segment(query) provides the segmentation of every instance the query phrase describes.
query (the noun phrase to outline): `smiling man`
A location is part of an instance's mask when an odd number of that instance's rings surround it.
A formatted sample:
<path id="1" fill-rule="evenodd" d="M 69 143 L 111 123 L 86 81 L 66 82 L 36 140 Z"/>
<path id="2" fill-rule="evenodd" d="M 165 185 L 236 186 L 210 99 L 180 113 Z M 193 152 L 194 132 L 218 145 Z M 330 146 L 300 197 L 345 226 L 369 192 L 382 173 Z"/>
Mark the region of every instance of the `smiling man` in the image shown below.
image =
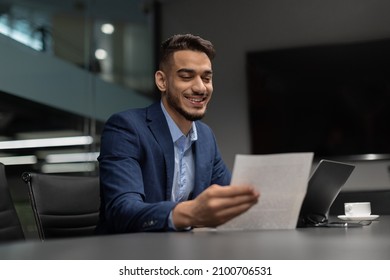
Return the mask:
<path id="1" fill-rule="evenodd" d="M 212 78 L 213 74 L 211 61 L 216 53 L 211 42 L 190 34 L 172 36 L 161 45 L 161 59 L 158 70 L 155 74 L 155 82 L 161 93 L 161 101 L 146 108 L 129 110 L 115 114 L 108 120 L 102 133 L 101 148 L 99 159 L 101 199 L 100 219 L 96 231 L 102 234 L 147 231 L 171 231 L 186 230 L 196 227 L 216 227 L 230 220 L 246 211 L 258 201 L 259 195 L 249 186 L 230 186 L 231 174 L 222 160 L 215 138 L 210 128 L 200 120 L 205 114 L 213 92 Z"/>

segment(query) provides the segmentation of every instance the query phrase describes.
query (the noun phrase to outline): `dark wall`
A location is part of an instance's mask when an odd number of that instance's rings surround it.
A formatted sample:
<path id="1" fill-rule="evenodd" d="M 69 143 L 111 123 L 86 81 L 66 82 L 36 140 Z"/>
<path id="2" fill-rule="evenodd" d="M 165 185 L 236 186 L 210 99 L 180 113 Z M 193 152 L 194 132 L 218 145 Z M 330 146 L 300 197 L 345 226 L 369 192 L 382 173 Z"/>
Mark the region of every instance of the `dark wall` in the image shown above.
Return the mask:
<path id="1" fill-rule="evenodd" d="M 344 44 L 255 52 L 247 53 L 247 59 L 249 106 L 251 125 L 252 153 L 266 153 L 314 151 L 317 156 L 325 156 L 376 153 L 390 153 L 390 39 L 356 44 Z"/>

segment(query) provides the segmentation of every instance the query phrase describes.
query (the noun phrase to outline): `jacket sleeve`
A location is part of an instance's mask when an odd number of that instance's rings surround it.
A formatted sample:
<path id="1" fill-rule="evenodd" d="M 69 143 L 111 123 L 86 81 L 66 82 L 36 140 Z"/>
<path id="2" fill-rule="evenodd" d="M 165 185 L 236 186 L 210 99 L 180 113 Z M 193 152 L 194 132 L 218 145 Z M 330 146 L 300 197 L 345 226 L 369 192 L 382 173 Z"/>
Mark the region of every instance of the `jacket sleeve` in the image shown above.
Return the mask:
<path id="1" fill-rule="evenodd" d="M 127 116 L 122 114 L 116 114 L 107 121 L 102 135 L 101 144 L 101 149 L 99 157 L 99 164 L 101 192 L 101 204 L 100 223 L 98 227 L 98 231 L 106 233 L 117 233 L 147 231 L 162 231 L 167 230 L 169 214 L 176 204 L 170 201 L 165 201 L 162 190 L 164 187 L 160 185 L 159 178 L 152 171 L 157 168 L 153 165 L 148 165 L 147 161 L 152 161 L 145 156 L 145 144 L 150 144 L 142 140 L 135 121 L 131 121 L 131 116 Z M 151 173 L 148 179 L 149 187 L 156 190 L 145 190 L 145 176 Z M 154 193 L 154 195 L 148 196 L 149 193 Z"/>

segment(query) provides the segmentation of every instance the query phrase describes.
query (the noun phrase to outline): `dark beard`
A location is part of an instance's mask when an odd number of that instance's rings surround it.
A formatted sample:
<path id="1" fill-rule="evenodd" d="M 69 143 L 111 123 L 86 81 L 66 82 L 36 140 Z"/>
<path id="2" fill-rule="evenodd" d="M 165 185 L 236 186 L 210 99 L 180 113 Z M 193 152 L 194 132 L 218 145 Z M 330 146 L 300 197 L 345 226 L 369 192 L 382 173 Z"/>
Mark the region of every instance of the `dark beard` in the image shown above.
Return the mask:
<path id="1" fill-rule="evenodd" d="M 177 98 L 172 98 L 170 94 L 166 92 L 166 96 L 168 104 L 176 111 L 183 116 L 186 120 L 190 121 L 194 121 L 201 120 L 204 116 L 206 114 L 192 114 L 182 109 L 179 105 Z"/>

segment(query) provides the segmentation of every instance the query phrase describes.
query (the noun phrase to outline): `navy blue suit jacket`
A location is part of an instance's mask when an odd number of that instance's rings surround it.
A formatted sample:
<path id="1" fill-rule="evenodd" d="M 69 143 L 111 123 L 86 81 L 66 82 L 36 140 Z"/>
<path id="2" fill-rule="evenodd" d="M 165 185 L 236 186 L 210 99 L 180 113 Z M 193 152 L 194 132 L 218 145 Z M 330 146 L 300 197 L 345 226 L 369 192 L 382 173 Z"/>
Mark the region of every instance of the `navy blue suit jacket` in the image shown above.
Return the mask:
<path id="1" fill-rule="evenodd" d="M 132 109 L 112 115 L 106 123 L 102 134 L 99 160 L 101 199 L 100 219 L 96 231 L 100 233 L 117 233 L 147 231 L 163 231 L 168 230 L 168 219 L 170 211 L 175 207 L 176 203 L 171 201 L 171 195 L 174 171 L 174 146 L 167 122 L 159 102 L 142 109 Z M 224 163 L 218 150 L 215 138 L 210 128 L 200 121 L 196 121 L 198 138 L 193 147 L 195 166 L 195 186 L 191 198 L 195 197 L 212 184 L 226 185 L 230 184 L 231 174 Z"/>

